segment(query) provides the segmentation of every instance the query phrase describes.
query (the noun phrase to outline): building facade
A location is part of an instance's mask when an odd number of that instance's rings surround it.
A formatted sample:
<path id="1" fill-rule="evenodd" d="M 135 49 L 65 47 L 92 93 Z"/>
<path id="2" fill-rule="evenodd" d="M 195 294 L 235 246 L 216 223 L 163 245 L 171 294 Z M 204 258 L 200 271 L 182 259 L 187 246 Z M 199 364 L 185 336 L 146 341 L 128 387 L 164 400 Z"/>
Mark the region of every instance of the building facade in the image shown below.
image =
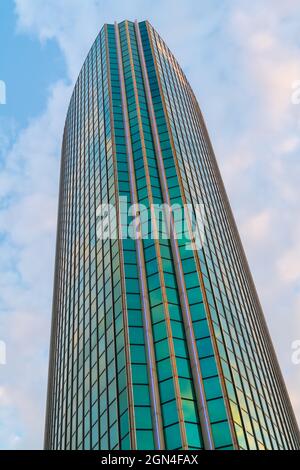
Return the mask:
<path id="1" fill-rule="evenodd" d="M 119 24 L 104 26 L 89 52 L 75 86 L 66 118 L 62 152 L 56 262 L 45 440 L 45 447 L 51 449 L 298 449 L 300 445 L 299 431 L 279 367 L 199 106 L 185 75 L 165 43 L 149 23 L 125 21 Z M 101 226 L 109 220 L 110 236 L 99 236 L 99 217 Z M 167 218 L 151 209 L 157 207 L 173 207 Z M 184 227 L 176 215 L 184 212 Z M 138 236 L 128 236 L 129 225 Z M 143 215 L 152 213 L 151 225 Z M 200 206 L 203 224 L 196 217 Z"/>

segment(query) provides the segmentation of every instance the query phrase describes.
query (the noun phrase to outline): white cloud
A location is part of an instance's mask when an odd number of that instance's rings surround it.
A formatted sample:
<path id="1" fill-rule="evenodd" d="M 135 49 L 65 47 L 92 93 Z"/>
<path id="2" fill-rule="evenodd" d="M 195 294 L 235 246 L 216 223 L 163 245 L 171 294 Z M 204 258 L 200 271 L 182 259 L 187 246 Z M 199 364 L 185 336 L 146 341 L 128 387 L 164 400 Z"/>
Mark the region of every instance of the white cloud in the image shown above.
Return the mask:
<path id="1" fill-rule="evenodd" d="M 300 256 L 300 226 L 299 221 L 297 219 L 293 225 L 293 229 L 289 236 L 289 244 L 286 244 L 277 262 L 277 267 L 280 279 L 285 283 L 291 284 L 300 287 L 300 262 L 299 264 Z M 297 307 L 297 317 L 299 314 L 300 302 L 298 300 Z M 299 337 L 300 335 L 300 321 L 299 323 Z"/>
<path id="2" fill-rule="evenodd" d="M 251 90 L 253 104 L 245 111 L 249 117 L 247 125 L 242 128 L 240 137 L 236 134 L 237 144 L 232 144 L 233 150 L 227 147 L 226 169 L 240 141 L 247 144 L 247 154 L 252 156 L 251 166 L 234 172 L 234 177 L 231 181 L 231 198 L 240 224 L 244 242 L 261 296 L 270 329 L 293 402 L 298 419 L 300 419 L 299 393 L 300 385 L 300 372 L 291 362 L 291 344 L 300 331 L 298 302 L 300 252 L 298 223 L 300 199 L 299 186 L 300 166 L 297 153 L 299 144 L 299 132 L 298 125 L 300 114 L 300 107 L 291 104 L 291 94 L 292 84 L 300 77 L 299 50 L 297 43 L 296 26 L 300 20 L 297 1 L 272 2 L 272 8 L 264 1 L 254 1 L 246 5 L 240 5 L 233 13 L 230 27 L 241 48 L 237 66 L 245 74 L 244 78 Z M 248 215 L 254 213 L 258 214 L 253 217 Z"/>
<path id="3" fill-rule="evenodd" d="M 7 365 L 1 368 L 1 380 L 3 384 L 0 403 L 0 439 L 2 448 L 40 447 L 42 443 L 50 321 L 54 256 L 54 236 L 56 228 L 59 160 L 63 126 L 70 89 L 62 82 L 58 82 L 51 88 L 45 112 L 18 135 L 15 143 L 7 154 L 0 172 L 0 181 L 5 181 L 1 196 L 6 203 L 0 209 L 0 230 L 2 234 L 0 241 L 0 296 L 2 311 L 0 318 L 1 339 L 5 341 L 7 348 Z"/>
<path id="4" fill-rule="evenodd" d="M 286 252 L 284 256 L 279 260 L 278 265 L 281 279 L 286 282 L 296 281 L 300 279 L 300 268 L 299 264 L 300 254 L 300 246 L 296 246 L 296 247 Z"/>
<path id="5" fill-rule="evenodd" d="M 293 152 L 299 148 L 300 140 L 298 136 L 290 136 L 285 139 L 279 147 L 279 152 L 283 154 Z"/>
<path id="6" fill-rule="evenodd" d="M 268 241 L 267 240 L 270 235 L 271 223 L 271 215 L 270 211 L 266 210 L 252 216 L 248 215 L 247 219 L 241 229 L 245 239 L 247 239 L 249 243 L 254 243 L 256 244 Z"/>

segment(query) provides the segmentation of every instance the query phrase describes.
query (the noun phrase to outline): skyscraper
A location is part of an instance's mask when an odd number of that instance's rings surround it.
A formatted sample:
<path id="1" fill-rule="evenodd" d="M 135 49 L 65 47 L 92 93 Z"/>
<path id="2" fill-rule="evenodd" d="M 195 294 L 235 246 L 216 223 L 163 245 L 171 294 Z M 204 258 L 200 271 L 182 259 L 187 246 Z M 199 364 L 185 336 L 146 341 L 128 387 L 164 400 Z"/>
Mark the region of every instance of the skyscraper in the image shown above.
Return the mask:
<path id="1" fill-rule="evenodd" d="M 295 449 L 300 447 L 299 431 L 284 383 L 198 103 L 182 70 L 164 42 L 148 22 L 134 23 L 125 21 L 117 25 L 104 25 L 86 59 L 74 89 L 67 115 L 63 139 L 55 278 L 45 441 L 46 449 Z M 184 225 L 177 215 L 183 213 Z M 136 236 L 128 236 L 128 227 Z M 146 212 L 152 215 L 150 224 Z"/>

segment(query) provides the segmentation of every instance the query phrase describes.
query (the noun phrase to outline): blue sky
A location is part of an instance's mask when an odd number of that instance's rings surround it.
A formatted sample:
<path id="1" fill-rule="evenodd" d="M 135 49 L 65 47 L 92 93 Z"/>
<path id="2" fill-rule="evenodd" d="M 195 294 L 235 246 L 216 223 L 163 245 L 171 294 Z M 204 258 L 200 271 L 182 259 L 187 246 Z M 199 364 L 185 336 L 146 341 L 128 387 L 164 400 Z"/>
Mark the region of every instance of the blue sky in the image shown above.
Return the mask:
<path id="1" fill-rule="evenodd" d="M 300 13 L 298 0 L 222 0 L 129 0 L 125 1 L 76 0 L 0 0 L 0 79 L 5 81 L 7 89 L 7 105 L 0 105 L 0 341 L 5 341 L 7 349 L 7 365 L 0 365 L 0 449 L 42 448 L 54 257 L 60 148 L 66 110 L 74 82 L 87 52 L 103 23 L 131 19 L 148 19 L 164 38 L 184 69 L 198 98 L 205 117 L 272 336 L 297 416 L 300 421 L 300 366 L 292 362 L 293 342 L 300 340 L 300 193 L 299 189 L 300 165 L 299 154 L 300 106 L 291 103 L 293 84 L 300 79 L 299 44 Z"/>

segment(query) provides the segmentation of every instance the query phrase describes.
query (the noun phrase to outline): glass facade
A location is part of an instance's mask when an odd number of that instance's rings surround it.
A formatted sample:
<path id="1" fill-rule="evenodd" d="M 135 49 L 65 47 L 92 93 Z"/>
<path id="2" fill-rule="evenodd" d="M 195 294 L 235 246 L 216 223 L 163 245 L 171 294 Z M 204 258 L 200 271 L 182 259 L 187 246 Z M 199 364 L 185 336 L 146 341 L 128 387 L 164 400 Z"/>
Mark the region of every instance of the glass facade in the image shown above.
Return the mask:
<path id="1" fill-rule="evenodd" d="M 56 261 L 45 441 L 45 447 L 52 449 L 171 449 L 299 449 L 300 443 L 299 432 L 268 332 L 198 103 L 182 70 L 162 39 L 149 23 L 126 22 L 104 26 L 89 52 L 75 86 L 68 111 L 63 139 Z M 109 203 L 116 211 L 107 218 L 117 234 L 106 238 L 97 236 L 98 206 Z M 162 205 L 174 208 L 169 219 L 154 211 L 151 226 L 143 215 Z M 204 224 L 193 223 L 199 205 L 203 210 Z M 187 207 L 185 228 L 176 216 Z M 123 237 L 129 227 L 142 236 Z M 190 249 L 196 235 L 202 242 L 200 247 Z"/>

